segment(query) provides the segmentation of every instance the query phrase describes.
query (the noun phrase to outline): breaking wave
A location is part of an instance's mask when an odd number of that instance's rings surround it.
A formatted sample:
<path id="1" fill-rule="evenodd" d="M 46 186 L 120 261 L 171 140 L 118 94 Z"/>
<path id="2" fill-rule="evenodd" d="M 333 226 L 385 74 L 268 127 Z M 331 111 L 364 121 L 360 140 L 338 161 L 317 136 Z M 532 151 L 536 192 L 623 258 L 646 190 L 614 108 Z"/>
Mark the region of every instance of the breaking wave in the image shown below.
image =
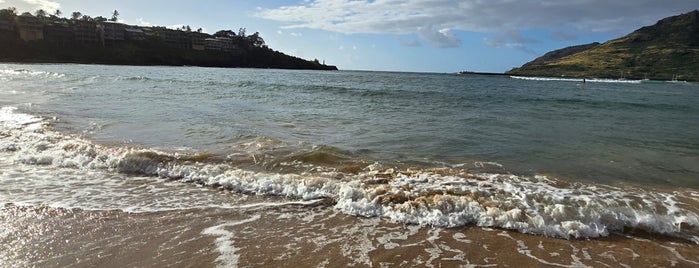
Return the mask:
<path id="1" fill-rule="evenodd" d="M 577 82 L 581 82 L 586 81 L 584 82 L 603 83 L 615 83 L 636 84 L 640 84 L 645 80 L 637 80 L 615 79 L 607 79 L 597 78 L 585 79 L 577 78 L 555 77 L 536 77 L 514 76 L 510 76 L 510 78 L 523 80 L 544 81 L 556 81 Z"/>
<path id="2" fill-rule="evenodd" d="M 511 174 L 475 173 L 456 167 L 418 168 L 389 168 L 378 163 L 368 164 L 356 160 L 353 169 L 339 169 L 335 164 L 348 162 L 347 154 L 326 148 L 300 153 L 285 159 L 283 163 L 293 163 L 319 167 L 295 172 L 277 172 L 266 169 L 256 170 L 243 168 L 231 159 L 245 157 L 244 151 L 233 157 L 205 153 L 185 154 L 145 148 L 100 145 L 79 137 L 62 134 L 51 129 L 48 121 L 36 116 L 19 113 L 13 107 L 0 108 L 0 152 L 9 155 L 16 164 L 41 165 L 59 168 L 94 170 L 159 177 L 165 179 L 198 184 L 246 194 L 280 196 L 300 200 L 324 199 L 325 203 L 346 214 L 367 217 L 384 217 L 400 223 L 425 225 L 440 227 L 455 227 L 471 225 L 509 229 L 531 234 L 562 238 L 590 238 L 603 237 L 616 232 L 644 231 L 649 233 L 682 238 L 699 244 L 699 192 L 688 190 L 666 192 L 630 187 L 620 187 L 568 182 L 544 176 L 519 176 Z"/>

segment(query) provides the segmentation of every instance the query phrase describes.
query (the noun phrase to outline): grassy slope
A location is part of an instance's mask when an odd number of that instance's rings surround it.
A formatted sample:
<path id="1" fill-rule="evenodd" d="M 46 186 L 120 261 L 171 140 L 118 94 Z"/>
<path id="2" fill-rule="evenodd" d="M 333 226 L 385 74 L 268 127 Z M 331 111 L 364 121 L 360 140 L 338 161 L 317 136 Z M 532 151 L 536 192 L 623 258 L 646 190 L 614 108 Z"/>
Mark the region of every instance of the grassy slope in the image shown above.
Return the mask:
<path id="1" fill-rule="evenodd" d="M 590 77 L 617 78 L 622 77 L 637 79 L 644 78 L 663 80 L 670 80 L 676 74 L 679 80 L 699 81 L 699 10 L 689 13 L 664 19 L 652 26 L 642 28 L 624 37 L 609 41 L 601 45 L 570 55 L 534 64 L 528 64 L 520 68 L 514 69 L 507 73 L 519 75 Z"/>

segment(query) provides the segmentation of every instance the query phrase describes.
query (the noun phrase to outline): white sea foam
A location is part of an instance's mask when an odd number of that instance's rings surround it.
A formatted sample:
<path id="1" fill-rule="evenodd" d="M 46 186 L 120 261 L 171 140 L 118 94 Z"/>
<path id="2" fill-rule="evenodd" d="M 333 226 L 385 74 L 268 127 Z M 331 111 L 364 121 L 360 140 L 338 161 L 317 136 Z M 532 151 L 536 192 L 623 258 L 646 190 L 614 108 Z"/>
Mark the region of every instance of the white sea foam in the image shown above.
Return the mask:
<path id="1" fill-rule="evenodd" d="M 26 77 L 30 78 L 35 77 L 55 77 L 59 78 L 65 76 L 64 74 L 49 72 L 40 71 L 24 69 L 6 69 L 0 68 L 0 78 L 5 78 Z"/>
<path id="2" fill-rule="evenodd" d="M 218 267 L 237 267 L 239 256 L 237 253 L 239 249 L 235 247 L 234 243 L 235 233 L 227 230 L 225 228 L 249 223 L 260 219 L 259 214 L 244 220 L 233 222 L 229 222 L 204 229 L 202 234 L 207 235 L 218 236 L 215 240 L 216 247 L 220 254 L 215 261 L 219 262 Z"/>
<path id="3" fill-rule="evenodd" d="M 76 170 L 81 172 L 96 171 L 143 176 L 151 176 L 220 187 L 236 192 L 287 197 L 312 202 L 318 199 L 329 199 L 335 203 L 334 208 L 347 214 L 360 216 L 389 218 L 396 222 L 443 227 L 470 225 L 511 229 L 522 232 L 564 238 L 595 238 L 628 228 L 641 229 L 653 233 L 682 237 L 699 243 L 699 217 L 696 210 L 696 192 L 691 190 L 669 193 L 629 188 L 619 188 L 578 183 L 568 184 L 544 176 L 528 177 L 499 174 L 470 174 L 437 170 L 409 170 L 405 171 L 381 170 L 370 167 L 360 174 L 340 180 L 333 176 L 288 174 L 244 170 L 226 162 L 204 161 L 185 155 L 141 148 L 100 146 L 80 138 L 65 135 L 43 128 L 30 127 L 42 123 L 38 118 L 22 114 L 11 108 L 2 108 L 0 114 L 0 151 L 9 156 L 8 161 L 29 166 L 48 166 L 60 173 L 59 169 Z"/>
<path id="4" fill-rule="evenodd" d="M 511 78 L 516 79 L 524 80 L 543 81 L 556 81 L 577 82 L 581 82 L 606 83 L 618 83 L 637 84 L 642 83 L 643 80 L 637 80 L 615 79 L 609 79 L 595 78 L 585 79 L 577 78 L 555 77 L 534 77 L 514 76 L 510 76 Z"/>
<path id="5" fill-rule="evenodd" d="M 25 130 L 32 131 L 40 128 L 44 123 L 42 118 L 26 114 L 20 113 L 16 113 L 17 107 L 0 107 L 0 126 L 11 129 L 15 129 L 22 128 Z"/>

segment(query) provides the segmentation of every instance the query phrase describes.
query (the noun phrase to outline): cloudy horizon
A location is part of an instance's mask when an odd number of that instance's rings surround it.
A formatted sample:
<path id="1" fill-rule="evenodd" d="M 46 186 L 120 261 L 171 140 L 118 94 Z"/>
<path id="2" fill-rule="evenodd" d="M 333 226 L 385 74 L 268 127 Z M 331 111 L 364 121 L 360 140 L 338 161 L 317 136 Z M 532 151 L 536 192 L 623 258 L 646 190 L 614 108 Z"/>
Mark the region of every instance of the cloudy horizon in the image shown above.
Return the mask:
<path id="1" fill-rule="evenodd" d="M 548 0 L 492 0 L 488 1 L 416 0 L 366 0 L 238 1 L 232 4 L 213 1 L 186 2 L 182 1 L 122 1 L 118 3 L 105 1 L 45 0 L 0 0 L 0 8 L 13 6 L 22 12 L 43 9 L 50 12 L 61 9 L 65 15 L 77 10 L 84 10 L 83 14 L 109 16 L 111 10 L 119 10 L 122 15 L 120 19 L 126 23 L 157 25 L 191 25 L 216 31 L 232 24 L 248 28 L 250 32 L 259 31 L 273 49 L 304 58 L 320 58 L 345 69 L 417 71 L 433 71 L 438 72 L 462 69 L 501 72 L 520 65 L 553 49 L 593 42 L 602 42 L 625 35 L 643 26 L 651 25 L 663 18 L 692 11 L 699 7 L 695 0 L 656 1 L 648 0 L 627 1 L 593 0 L 554 1 Z M 163 10 L 161 2 L 169 8 Z"/>

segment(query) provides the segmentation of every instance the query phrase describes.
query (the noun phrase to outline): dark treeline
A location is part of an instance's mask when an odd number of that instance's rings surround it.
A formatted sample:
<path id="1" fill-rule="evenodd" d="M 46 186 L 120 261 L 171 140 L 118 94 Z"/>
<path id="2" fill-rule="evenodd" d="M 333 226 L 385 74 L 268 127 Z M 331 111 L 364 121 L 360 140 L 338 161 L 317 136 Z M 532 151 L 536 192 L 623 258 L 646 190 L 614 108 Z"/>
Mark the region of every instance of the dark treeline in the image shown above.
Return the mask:
<path id="1" fill-rule="evenodd" d="M 139 65 L 163 65 L 186 66 L 271 68 L 295 69 L 338 70 L 335 66 L 322 65 L 318 60 L 309 61 L 269 49 L 258 32 L 248 35 L 245 28 L 241 28 L 236 32 L 229 30 L 221 30 L 212 35 L 202 32 L 202 28 L 193 31 L 190 26 L 183 26 L 177 30 L 158 26 L 144 27 L 118 23 L 119 12 L 115 10 L 110 18 L 100 16 L 95 18 L 74 11 L 69 18 L 62 17 L 62 12 L 57 10 L 51 14 L 43 10 L 38 10 L 34 14 L 28 13 L 17 14 L 16 8 L 0 9 L 0 61 L 13 62 L 81 63 L 94 64 Z"/>

